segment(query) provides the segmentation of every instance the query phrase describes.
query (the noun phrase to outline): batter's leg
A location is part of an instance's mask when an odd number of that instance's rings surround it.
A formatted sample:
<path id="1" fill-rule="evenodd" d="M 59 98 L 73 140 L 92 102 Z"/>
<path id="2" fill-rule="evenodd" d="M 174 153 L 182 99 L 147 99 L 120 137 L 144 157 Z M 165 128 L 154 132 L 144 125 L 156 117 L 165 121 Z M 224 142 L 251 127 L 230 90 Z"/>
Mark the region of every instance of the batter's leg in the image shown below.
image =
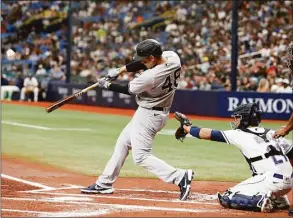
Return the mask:
<path id="1" fill-rule="evenodd" d="M 132 153 L 135 164 L 144 168 L 158 177 L 164 181 L 168 183 L 173 183 L 179 185 L 181 181 L 185 182 L 184 187 L 187 186 L 190 188 L 190 184 L 193 176 L 193 172 L 181 169 L 177 169 L 171 166 L 164 161 L 158 158 L 151 154 L 152 147 L 154 138 L 157 132 L 162 129 L 165 124 L 168 117 L 168 113 L 157 113 L 154 116 L 154 111 L 142 108 L 138 108 L 137 112 L 133 118 L 133 128 L 131 136 Z M 189 190 L 184 190 L 181 200 L 185 200 L 189 194 Z"/>
<path id="2" fill-rule="evenodd" d="M 103 172 L 99 177 L 95 183 L 87 188 L 82 189 L 81 192 L 84 193 L 94 194 L 101 193 L 106 194 L 113 193 L 114 191 L 113 187 L 112 187 L 117 178 L 124 163 L 131 147 L 130 141 L 130 137 L 132 125 L 132 121 L 131 120 L 123 130 L 117 140 L 116 143 L 114 151 Z"/>

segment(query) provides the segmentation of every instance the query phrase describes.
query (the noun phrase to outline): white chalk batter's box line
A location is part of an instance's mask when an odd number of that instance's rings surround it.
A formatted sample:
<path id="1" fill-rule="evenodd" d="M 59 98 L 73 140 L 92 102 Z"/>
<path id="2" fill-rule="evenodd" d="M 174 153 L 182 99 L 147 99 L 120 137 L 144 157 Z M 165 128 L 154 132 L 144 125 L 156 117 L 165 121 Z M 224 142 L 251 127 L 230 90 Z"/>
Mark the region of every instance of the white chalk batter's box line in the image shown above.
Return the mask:
<path id="1" fill-rule="evenodd" d="M 211 195 L 198 193 L 194 192 L 196 193 L 191 193 L 190 198 L 190 200 L 186 201 L 181 201 L 176 199 L 172 200 L 163 199 L 151 198 L 133 197 L 133 194 L 130 194 L 121 196 L 105 195 L 90 195 L 91 196 L 95 198 L 124 199 L 134 200 L 147 201 L 168 202 L 178 203 L 193 204 L 198 204 L 217 205 L 217 203 L 213 203 L 207 202 L 205 201 L 213 201 L 217 199 L 216 195 Z M 75 194 L 61 193 L 53 192 L 51 191 L 56 191 L 73 189 L 77 189 L 84 188 L 84 186 L 81 186 L 68 184 L 68 187 L 56 188 L 44 189 L 21 191 L 20 192 L 28 193 L 43 194 L 51 194 L 73 196 L 89 196 L 89 195 L 83 194 Z M 147 192 L 156 193 L 175 194 L 179 196 L 179 192 L 174 191 L 170 191 L 143 189 L 116 189 L 117 191 L 122 192 L 133 192 L 137 193 L 142 192 L 149 193 Z"/>
<path id="2" fill-rule="evenodd" d="M 79 188 L 82 186 L 73 185 L 69 185 L 69 187 L 55 188 L 43 185 L 43 184 L 32 182 L 3 174 L 1 174 L 2 178 L 5 178 L 36 187 L 41 188 L 42 192 L 29 191 L 39 195 L 43 194 L 50 195 L 59 196 L 61 197 L 45 198 L 22 198 L 2 197 L 2 200 L 21 201 L 38 202 L 63 203 L 69 204 L 90 205 L 96 206 L 107 207 L 107 210 L 101 209 L 89 211 L 85 213 L 78 211 L 71 211 L 54 213 L 50 212 L 44 214 L 43 212 L 35 211 L 26 211 L 14 209 L 2 209 L 2 211 L 20 213 L 24 212 L 28 213 L 32 213 L 47 216 L 58 216 L 62 217 L 69 216 L 75 217 L 80 216 L 96 216 L 115 212 L 112 210 L 116 210 L 116 212 L 120 212 L 122 210 L 135 211 L 139 212 L 146 211 L 159 211 L 182 212 L 201 213 L 214 212 L 218 212 L 222 210 L 218 209 L 199 209 L 179 208 L 159 207 L 151 206 L 129 205 L 119 204 L 101 203 L 87 202 L 94 200 L 87 195 L 75 194 L 55 193 L 51 191 L 58 190 L 74 188 Z M 176 200 L 150 199 L 148 198 L 133 198 L 133 200 L 139 200 L 155 201 L 174 202 L 178 202 L 183 203 L 182 201 Z M 91 195 L 91 197 L 96 198 L 119 198 L 124 200 L 129 199 L 129 197 L 107 196 Z M 143 189 L 120 189 L 126 191 L 148 191 Z M 193 201 L 188 203 L 194 204 L 198 203 L 203 205 L 204 204 L 212 204 L 219 205 L 215 203 L 211 203 L 197 202 Z M 150 190 L 153 192 L 159 192 L 168 193 L 168 191 L 154 190 Z M 171 192 L 174 193 L 180 193 L 178 192 Z"/>
<path id="3" fill-rule="evenodd" d="M 61 203 L 77 205 L 98 206 L 114 209 L 121 210 L 121 209 L 129 211 L 163 211 L 174 212 L 195 213 L 218 212 L 222 210 L 218 209 L 199 209 L 181 208 L 167 207 L 149 206 L 133 205 L 115 204 L 107 203 L 87 202 L 73 201 L 67 200 L 69 201 L 64 201 L 63 199 L 45 198 L 38 198 L 40 199 L 32 198 L 22 198 L 6 197 L 2 197 L 2 200 L 19 201 L 38 202 L 57 203 Z M 9 209 L 3 209 L 7 211 Z"/>
<path id="4" fill-rule="evenodd" d="M 37 215 L 41 217 L 89 217 L 93 216 L 94 217 L 108 214 L 112 211 L 109 209 L 98 209 L 90 211 L 88 210 L 71 211 L 61 212 L 53 212 L 35 211 L 22 210 L 14 209 L 1 209 L 3 214 L 3 212 L 9 212 L 27 214 L 32 214 Z"/>
<path id="5" fill-rule="evenodd" d="M 211 202 L 199 201 L 195 200 L 181 201 L 176 199 L 170 200 L 166 199 L 150 198 L 136 197 L 132 197 L 132 195 L 117 196 L 107 195 L 98 195 L 100 194 L 95 195 L 77 194 L 62 193 L 54 192 L 34 192 L 35 194 L 44 195 L 63 196 L 73 197 L 78 198 L 78 197 L 82 199 L 83 197 L 87 197 L 91 199 L 91 200 L 98 199 L 118 199 L 125 200 L 144 201 L 159 202 L 174 203 L 178 203 L 188 205 L 198 204 L 203 205 L 219 205 L 219 204 L 215 202 Z M 27 191 L 25 191 L 28 193 L 31 193 Z"/>
<path id="6" fill-rule="evenodd" d="M 57 191 L 61 190 L 70 189 L 82 188 L 84 186 L 70 185 L 69 183 L 69 187 L 55 188 L 43 185 L 43 184 L 28 181 L 28 180 L 21 179 L 3 174 L 2 173 L 0 177 L 26 184 L 36 187 L 40 188 L 42 189 L 26 191 L 22 191 L 20 192 L 31 193 L 39 194 L 56 195 L 68 196 L 75 197 L 88 196 L 90 195 L 78 194 L 56 193 L 52 191 Z M 198 204 L 217 205 L 217 203 L 198 201 L 191 200 L 182 202 L 182 201 L 176 199 L 172 200 L 164 199 L 146 198 L 142 198 L 129 196 L 114 196 L 96 195 L 92 195 L 90 196 L 94 198 L 123 199 L 137 200 L 144 201 L 151 201 L 164 202 L 175 203 L 194 204 Z M 169 191 L 156 190 L 134 189 L 118 189 L 116 190 L 125 191 L 140 192 L 144 192 L 148 191 L 158 193 L 174 193 L 179 194 L 179 192 Z M 214 196 L 202 194 L 198 193 L 198 194 L 193 194 L 194 198 L 197 195 L 199 199 L 205 200 L 205 198 L 209 198 L 209 201 Z M 191 197 L 192 199 L 192 194 Z"/>
<path id="7" fill-rule="evenodd" d="M 4 174 L 1 174 L 1 177 L 4 178 L 22 183 L 30 185 L 34 187 L 36 187 L 41 188 L 37 190 L 23 191 L 24 192 L 31 193 L 35 193 L 51 191 L 55 191 L 69 189 L 83 188 L 83 186 L 73 185 L 69 184 L 68 187 L 56 188 L 47 186 L 39 183 L 33 182 L 31 182 L 27 180 L 21 179 Z M 115 190 L 122 191 L 142 192 L 165 193 L 170 194 L 179 194 L 179 192 L 173 191 L 153 190 L 146 189 L 148 190 L 142 189 L 117 189 Z M 214 200 L 216 199 L 216 195 L 212 195 L 197 193 L 195 193 L 191 195 L 191 199 L 194 198 L 195 198 L 207 201 L 210 200 Z"/>
<path id="8" fill-rule="evenodd" d="M 195 199 L 198 201 L 185 201 L 187 202 L 192 203 L 201 203 L 205 201 L 213 201 L 217 199 L 216 195 L 212 195 L 199 193 L 195 192 L 191 192 L 190 199 L 190 200 Z M 21 191 L 19 192 L 30 193 L 37 193 L 41 194 L 42 193 L 47 194 L 49 190 L 50 191 L 56 191 L 74 189 L 78 189 L 83 188 L 83 186 L 75 185 L 68 184 L 68 187 L 56 188 L 44 189 Z M 179 192 L 173 191 L 154 190 L 148 189 L 114 189 L 117 191 L 122 192 L 120 193 L 127 192 L 134 192 L 135 194 L 140 192 L 149 193 L 157 193 L 174 194 L 179 195 Z M 109 196 L 102 195 L 90 195 L 93 196 L 98 196 L 96 197 L 101 198 L 104 196 L 104 198 L 115 198 L 119 199 L 124 197 L 120 197 L 108 195 Z M 144 198 L 132 198 L 133 194 L 129 194 L 127 199 L 142 200 L 146 199 Z M 165 201 L 167 200 L 159 199 L 150 199 L 148 200 L 159 201 Z M 176 202 L 185 203 L 184 201 L 176 200 L 172 200 L 172 202 Z M 79 197 L 82 194 L 78 194 Z M 209 204 L 214 204 L 212 203 L 206 203 Z"/>

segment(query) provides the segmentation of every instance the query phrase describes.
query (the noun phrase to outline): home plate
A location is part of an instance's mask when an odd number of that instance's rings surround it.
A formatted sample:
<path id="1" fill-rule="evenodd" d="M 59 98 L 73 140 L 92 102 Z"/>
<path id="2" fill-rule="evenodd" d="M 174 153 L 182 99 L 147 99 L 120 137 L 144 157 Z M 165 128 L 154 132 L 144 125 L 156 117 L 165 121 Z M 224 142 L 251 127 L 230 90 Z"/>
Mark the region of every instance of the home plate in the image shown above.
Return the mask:
<path id="1" fill-rule="evenodd" d="M 93 201 L 93 199 L 88 197 L 75 197 L 66 196 L 62 197 L 59 197 L 49 198 L 45 200 L 55 201 L 59 201 L 57 202 L 64 201 Z"/>

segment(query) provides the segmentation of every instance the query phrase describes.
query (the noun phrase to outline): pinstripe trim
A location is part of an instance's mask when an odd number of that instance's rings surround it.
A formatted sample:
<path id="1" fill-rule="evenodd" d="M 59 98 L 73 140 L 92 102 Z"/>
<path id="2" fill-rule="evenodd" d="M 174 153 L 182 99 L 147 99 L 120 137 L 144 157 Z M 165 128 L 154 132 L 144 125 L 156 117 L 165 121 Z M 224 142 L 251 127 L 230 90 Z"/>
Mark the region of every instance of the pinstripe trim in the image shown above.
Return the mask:
<path id="1" fill-rule="evenodd" d="M 130 83 L 127 84 L 128 88 L 128 91 L 130 95 L 137 95 L 133 93 L 130 91 Z"/>
<path id="2" fill-rule="evenodd" d="M 223 136 L 226 141 L 227 144 L 231 144 L 228 139 L 224 132 L 225 131 L 219 131 L 221 132 Z"/>
<path id="3" fill-rule="evenodd" d="M 249 183 L 239 184 L 238 184 L 235 186 L 233 187 L 243 186 L 247 185 L 251 185 L 256 184 L 262 182 L 266 179 L 266 175 L 264 178 L 259 181 Z"/>

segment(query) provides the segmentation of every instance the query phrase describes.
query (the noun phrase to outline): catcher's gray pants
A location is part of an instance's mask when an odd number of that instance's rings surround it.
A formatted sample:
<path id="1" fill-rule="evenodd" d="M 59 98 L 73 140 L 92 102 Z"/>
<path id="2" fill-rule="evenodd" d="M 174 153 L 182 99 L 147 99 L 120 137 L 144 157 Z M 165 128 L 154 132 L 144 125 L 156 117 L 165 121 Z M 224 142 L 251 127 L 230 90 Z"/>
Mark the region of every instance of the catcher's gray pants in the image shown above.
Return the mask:
<path id="1" fill-rule="evenodd" d="M 167 112 L 157 111 L 139 107 L 135 113 L 132 119 L 122 131 L 116 143 L 114 151 L 103 172 L 96 181 L 97 184 L 103 187 L 111 187 L 116 180 L 127 156 L 131 148 L 132 150 L 132 155 L 135 164 L 143 167 L 150 172 L 154 174 L 167 183 L 174 183 L 178 185 L 182 179 L 185 173 L 185 170 L 175 168 L 151 154 L 153 140 L 157 132 L 161 130 L 165 125 L 167 121 L 169 113 Z"/>

